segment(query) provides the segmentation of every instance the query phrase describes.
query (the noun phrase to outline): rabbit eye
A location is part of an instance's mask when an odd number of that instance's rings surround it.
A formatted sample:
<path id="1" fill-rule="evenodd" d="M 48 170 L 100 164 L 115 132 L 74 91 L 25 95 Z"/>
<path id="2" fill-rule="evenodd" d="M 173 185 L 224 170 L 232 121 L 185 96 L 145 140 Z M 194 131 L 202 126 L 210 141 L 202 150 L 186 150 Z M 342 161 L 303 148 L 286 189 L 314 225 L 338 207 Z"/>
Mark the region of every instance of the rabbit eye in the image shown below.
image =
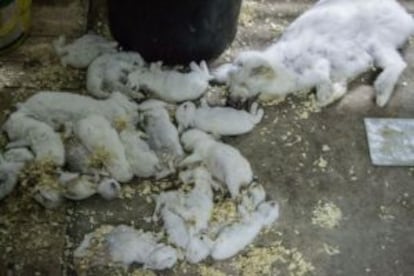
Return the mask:
<path id="1" fill-rule="evenodd" d="M 117 183 L 115 182 L 110 182 L 110 185 L 113 190 L 117 190 Z"/>

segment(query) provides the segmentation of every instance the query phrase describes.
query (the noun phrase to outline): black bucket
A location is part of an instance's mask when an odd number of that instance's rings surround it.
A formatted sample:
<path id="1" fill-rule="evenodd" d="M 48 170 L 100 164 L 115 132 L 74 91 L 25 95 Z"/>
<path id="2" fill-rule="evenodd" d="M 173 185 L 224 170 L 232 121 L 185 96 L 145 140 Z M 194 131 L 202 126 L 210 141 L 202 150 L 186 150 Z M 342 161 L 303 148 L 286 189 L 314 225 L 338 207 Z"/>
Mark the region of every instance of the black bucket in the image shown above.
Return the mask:
<path id="1" fill-rule="evenodd" d="M 147 61 L 162 61 L 168 64 L 187 64 L 191 61 L 210 60 L 218 57 L 232 42 L 236 34 L 239 13 L 242 0 L 108 0 L 109 25 L 113 36 L 125 50 L 131 50 L 139 52 Z"/>

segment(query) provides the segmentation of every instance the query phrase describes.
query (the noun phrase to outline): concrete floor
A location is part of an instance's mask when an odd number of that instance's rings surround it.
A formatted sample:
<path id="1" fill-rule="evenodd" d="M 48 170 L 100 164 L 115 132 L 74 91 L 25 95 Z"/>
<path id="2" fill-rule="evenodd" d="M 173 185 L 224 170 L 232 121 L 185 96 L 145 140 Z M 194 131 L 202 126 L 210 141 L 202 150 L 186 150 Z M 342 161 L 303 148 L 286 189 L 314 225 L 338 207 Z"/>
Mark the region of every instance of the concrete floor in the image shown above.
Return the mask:
<path id="1" fill-rule="evenodd" d="M 266 107 L 264 120 L 251 134 L 225 140 L 239 149 L 249 160 L 259 180 L 265 187 L 269 197 L 278 200 L 281 206 L 281 217 L 275 226 L 256 240 L 256 247 L 265 247 L 278 241 L 284 249 L 298 254 L 285 254 L 288 260 L 275 262 L 269 275 L 414 275 L 414 201 L 413 168 L 373 167 L 370 162 L 363 121 L 365 117 L 401 117 L 412 118 L 414 114 L 414 42 L 407 46 L 404 55 L 409 64 L 390 104 L 383 110 L 373 104 L 371 82 L 376 73 L 368 74 L 353 84 L 351 91 L 342 101 L 319 112 L 313 109 L 308 97 L 292 97 L 280 104 Z M 86 233 L 103 224 L 131 224 L 144 229 L 154 229 L 143 218 L 151 214 L 153 205 L 147 203 L 142 193 L 142 180 L 131 184 L 131 197 L 108 202 L 94 197 L 82 202 L 68 203 L 57 210 L 44 210 L 29 200 L 19 188 L 9 197 L 0 203 L 0 275 L 76 275 L 71 254 Z M 36 91 L 49 88 L 79 91 L 83 89 L 83 72 L 60 68 L 48 45 L 61 32 L 76 36 L 86 28 L 86 1 L 64 1 L 56 7 L 46 3 L 34 6 L 36 17 L 32 37 L 17 51 L 1 57 L 0 77 L 3 76 L 3 88 L 0 87 L 0 107 L 2 111 L 10 110 L 14 104 Z M 240 49 L 263 47 L 280 34 L 284 27 L 313 1 L 250 0 L 245 1 L 238 36 L 230 50 L 222 58 L 230 57 Z M 161 272 L 156 275 L 219 275 L 218 270 L 228 275 L 243 275 L 243 271 L 234 268 L 235 259 L 222 262 L 208 261 L 201 266 L 179 265 L 174 270 Z M 319 202 L 335 204 L 343 213 L 339 224 L 331 229 L 312 223 L 313 213 Z M 111 269 L 92 269 L 86 275 L 128 275 L 134 272 L 138 275 L 143 275 L 135 266 L 129 272 Z M 65 10 L 80 20 L 55 26 L 53 15 Z M 315 270 L 305 273 L 288 265 L 301 263 L 296 259 L 299 254 L 301 261 L 311 264 Z M 51 25 L 47 32 L 42 28 L 35 28 L 41 17 L 43 26 Z M 202 272 L 202 266 L 217 269 L 210 274 Z M 403 3 L 414 13 L 414 5 L 410 2 Z M 45 70 L 46 65 L 54 70 Z M 2 112 L 0 119 L 6 118 Z M 240 255 L 248 255 L 248 250 Z"/>

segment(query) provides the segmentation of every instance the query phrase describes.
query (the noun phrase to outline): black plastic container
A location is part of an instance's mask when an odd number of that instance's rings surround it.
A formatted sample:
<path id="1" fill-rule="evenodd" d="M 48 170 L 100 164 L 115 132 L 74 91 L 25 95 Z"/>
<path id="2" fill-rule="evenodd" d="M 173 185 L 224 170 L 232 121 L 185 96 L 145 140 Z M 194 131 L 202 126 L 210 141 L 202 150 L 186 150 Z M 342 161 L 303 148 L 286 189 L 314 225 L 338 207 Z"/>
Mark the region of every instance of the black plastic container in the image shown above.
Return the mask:
<path id="1" fill-rule="evenodd" d="M 108 7 L 109 23 L 112 34 L 124 49 L 137 51 L 148 61 L 156 61 L 161 60 L 168 64 L 187 64 L 191 61 L 210 60 L 219 56 L 232 42 L 236 34 L 239 13 L 242 0 L 108 0 Z"/>

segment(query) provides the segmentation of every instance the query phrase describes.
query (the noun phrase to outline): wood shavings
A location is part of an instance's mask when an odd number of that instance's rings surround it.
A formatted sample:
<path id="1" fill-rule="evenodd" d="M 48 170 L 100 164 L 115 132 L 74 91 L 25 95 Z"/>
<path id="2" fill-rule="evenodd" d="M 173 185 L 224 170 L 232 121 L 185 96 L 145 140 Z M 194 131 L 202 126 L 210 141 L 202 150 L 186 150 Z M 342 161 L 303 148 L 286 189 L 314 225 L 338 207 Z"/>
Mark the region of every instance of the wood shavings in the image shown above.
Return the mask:
<path id="1" fill-rule="evenodd" d="M 228 93 L 229 95 L 227 88 L 224 86 L 210 86 L 207 91 L 203 97 L 207 102 L 208 105 L 213 106 L 225 106 L 227 101 Z"/>
<path id="2" fill-rule="evenodd" d="M 313 271 L 314 269 L 313 265 L 305 260 L 304 259 L 302 254 L 294 248 L 292 249 L 288 249 L 283 246 L 280 241 L 279 241 L 265 247 L 254 247 L 247 252 L 244 256 L 239 256 L 232 264 L 243 276 L 260 275 L 275 275 L 274 270 L 278 270 L 282 271 L 281 275 L 301 276 L 306 275 Z"/>
<path id="3" fill-rule="evenodd" d="M 285 102 L 286 98 L 282 97 L 276 97 L 278 98 L 273 97 L 268 99 L 262 96 L 259 97 L 259 98 L 261 105 L 266 106 L 264 107 L 271 106 L 276 106 L 280 104 L 281 103 Z"/>
<path id="4" fill-rule="evenodd" d="M 131 276 L 155 276 L 157 275 L 153 272 L 149 270 L 141 269 L 136 269 L 129 274 Z"/>
<path id="5" fill-rule="evenodd" d="M 252 1 L 243 1 L 239 18 L 239 24 L 244 27 L 249 27 L 253 26 L 256 15 L 257 3 Z"/>
<path id="6" fill-rule="evenodd" d="M 384 206 L 380 206 L 380 211 L 379 216 L 381 220 L 386 221 L 391 221 L 395 219 L 395 216 L 391 214 L 391 209 L 388 207 Z"/>
<path id="7" fill-rule="evenodd" d="M 92 167 L 93 168 L 100 169 L 104 167 L 105 163 L 106 163 L 111 159 L 111 155 L 110 152 L 103 147 L 96 147 L 98 148 L 94 149 L 88 160 L 88 166 Z"/>
<path id="8" fill-rule="evenodd" d="M 137 193 L 137 190 L 135 189 L 130 185 L 123 185 L 122 187 L 122 191 L 120 197 L 122 199 L 133 199 L 135 194 Z"/>
<path id="9" fill-rule="evenodd" d="M 317 205 L 314 209 L 312 215 L 313 213 L 312 220 L 312 224 L 317 225 L 323 228 L 328 229 L 332 229 L 338 226 L 342 217 L 342 211 L 332 202 L 327 202 L 323 203 L 322 201 L 318 201 Z"/>
<path id="10" fill-rule="evenodd" d="M 303 94 L 302 98 L 306 98 L 300 102 L 298 106 L 295 106 L 295 116 L 297 120 L 305 120 L 309 118 L 311 113 L 317 113 L 321 111 L 321 110 L 317 103 L 315 95 L 313 94 L 305 95 L 307 94 Z M 301 92 L 304 93 L 306 92 Z"/>
<path id="11" fill-rule="evenodd" d="M 66 68 L 58 64 L 50 64 L 46 66 L 41 66 L 34 71 L 29 77 L 28 82 L 24 84 L 27 87 L 33 87 L 47 89 L 56 90 L 69 89 L 81 89 L 83 84 L 85 83 L 85 74 L 83 71 L 71 68 Z"/>
<path id="12" fill-rule="evenodd" d="M 321 156 L 320 155 L 319 159 L 315 160 L 313 164 L 313 165 L 317 167 L 323 172 L 325 171 L 328 165 L 328 161 Z"/>
<path id="13" fill-rule="evenodd" d="M 172 188 L 177 187 L 177 185 L 175 182 L 167 180 L 157 181 L 150 181 L 146 180 L 139 184 L 137 188 L 138 194 L 142 197 L 160 193 L 160 192 L 168 190 Z"/>
<path id="14" fill-rule="evenodd" d="M 123 131 L 121 130 L 125 130 L 128 126 L 128 122 L 127 119 L 123 118 L 115 118 L 114 123 L 113 121 L 113 126 L 117 131 L 119 133 Z"/>
<path id="15" fill-rule="evenodd" d="M 340 254 L 340 251 L 338 246 L 334 246 L 324 243 L 323 246 L 323 248 L 326 254 L 329 254 L 327 255 L 332 256 Z"/>
<path id="16" fill-rule="evenodd" d="M 86 256 L 75 260 L 77 260 L 76 266 L 82 271 L 88 270 L 88 269 L 96 264 L 96 263 L 101 262 L 106 263 L 106 265 L 110 265 L 107 261 L 109 260 L 109 256 L 101 255 L 108 250 L 106 250 L 106 243 L 105 238 L 114 228 L 114 226 L 108 225 L 102 225 L 94 231 L 94 232 L 87 250 Z"/>
<path id="17" fill-rule="evenodd" d="M 234 201 L 228 199 L 221 202 L 215 204 L 213 210 L 210 220 L 211 223 L 230 223 L 235 222 L 239 220 L 239 215 L 237 211 L 237 207 Z"/>
<path id="18" fill-rule="evenodd" d="M 59 185 L 56 173 L 56 167 L 54 163 L 50 160 L 38 160 L 31 162 L 24 168 L 19 177 L 21 181 L 21 186 L 27 188 L 32 188 L 36 186 L 41 187 L 46 187 L 58 190 L 60 190 L 60 185 Z"/>
<path id="19" fill-rule="evenodd" d="M 327 152 L 331 150 L 331 148 L 327 145 L 323 145 L 322 147 L 322 151 L 325 152 Z"/>
<path id="20" fill-rule="evenodd" d="M 199 265 L 198 268 L 198 272 L 200 276 L 225 276 L 227 275 L 223 272 L 213 267 L 205 265 Z"/>

